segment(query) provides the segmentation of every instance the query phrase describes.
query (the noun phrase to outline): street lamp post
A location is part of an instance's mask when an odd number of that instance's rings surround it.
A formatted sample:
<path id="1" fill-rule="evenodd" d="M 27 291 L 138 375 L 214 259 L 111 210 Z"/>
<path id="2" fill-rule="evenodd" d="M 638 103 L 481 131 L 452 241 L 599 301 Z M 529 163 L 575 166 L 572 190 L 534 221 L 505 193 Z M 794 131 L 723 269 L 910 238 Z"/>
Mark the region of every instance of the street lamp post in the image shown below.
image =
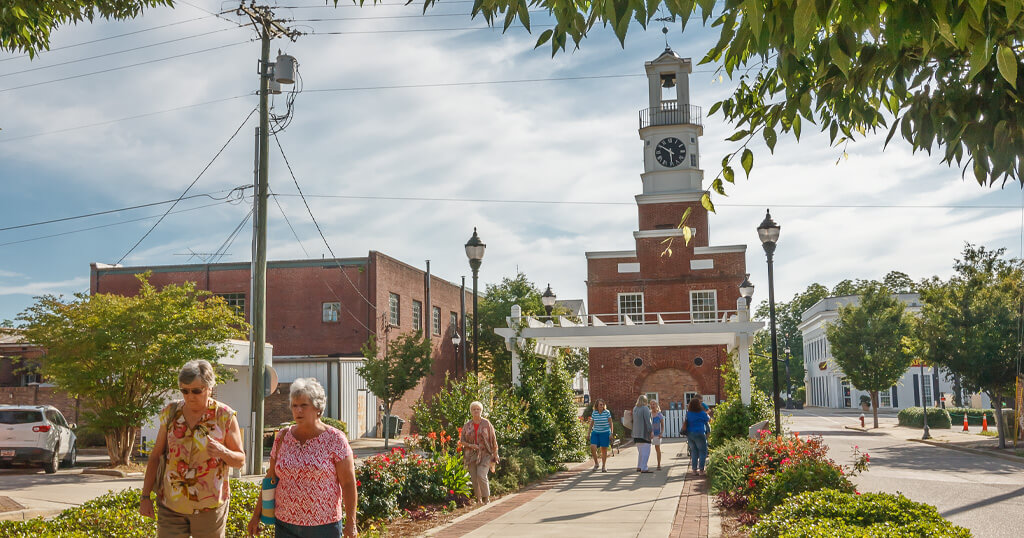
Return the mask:
<path id="1" fill-rule="evenodd" d="M 755 287 L 749 280 L 750 273 L 747 273 L 743 282 L 740 284 L 739 289 L 741 296 L 745 299 L 748 309 L 751 303 L 751 302 Z"/>
<path id="2" fill-rule="evenodd" d="M 922 439 L 926 440 L 931 438 L 927 418 L 927 403 L 924 399 L 925 378 L 924 377 L 924 362 L 919 362 L 921 385 L 921 401 L 923 412 L 923 434 Z"/>
<path id="3" fill-rule="evenodd" d="M 774 298 L 773 265 L 773 258 L 781 228 L 771 217 L 769 209 L 765 218 L 757 228 L 758 234 L 767 257 L 767 261 L 769 292 L 769 303 L 772 361 L 772 372 L 773 404 L 775 420 L 776 435 L 781 435 L 781 416 L 778 403 L 779 397 L 778 360 L 776 317 Z"/>
<path id="4" fill-rule="evenodd" d="M 474 227 L 474 233 L 465 245 L 465 250 L 472 271 L 473 285 L 473 335 L 472 339 L 473 347 L 473 363 L 474 373 L 478 373 L 478 348 L 479 344 L 478 333 L 479 322 L 478 317 L 478 272 L 482 262 L 486 246 L 481 240 L 478 235 L 476 227 Z"/>
<path id="5" fill-rule="evenodd" d="M 458 331 L 454 330 L 451 339 L 454 349 L 455 360 L 456 366 L 456 374 L 459 367 L 457 367 L 459 355 L 459 346 L 461 342 L 461 337 Z"/>
<path id="6" fill-rule="evenodd" d="M 541 300 L 544 307 L 546 311 L 547 316 L 551 316 L 552 309 L 556 301 L 556 296 L 551 287 L 549 282 L 545 291 L 541 296 Z"/>

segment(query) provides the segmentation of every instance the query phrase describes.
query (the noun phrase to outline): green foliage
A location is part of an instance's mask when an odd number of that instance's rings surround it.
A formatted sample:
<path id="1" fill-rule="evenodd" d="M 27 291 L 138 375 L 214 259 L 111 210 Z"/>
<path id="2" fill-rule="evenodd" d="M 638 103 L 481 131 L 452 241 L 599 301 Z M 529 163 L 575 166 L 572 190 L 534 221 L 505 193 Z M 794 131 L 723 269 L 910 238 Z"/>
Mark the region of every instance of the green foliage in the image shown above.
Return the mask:
<path id="1" fill-rule="evenodd" d="M 473 401 L 483 402 L 486 416 L 494 426 L 501 455 L 508 448 L 518 445 L 526 429 L 526 411 L 530 404 L 507 389 L 498 388 L 485 380 L 470 376 L 463 379 L 447 377 L 441 389 L 429 401 L 419 400 L 413 406 L 413 421 L 419 432 L 448 432 L 452 435 L 470 419 L 469 404 Z"/>
<path id="2" fill-rule="evenodd" d="M 391 341 L 386 341 L 383 355 L 380 354 L 375 336 L 371 336 L 361 349 L 366 361 L 356 369 L 359 375 L 366 380 L 367 388 L 383 402 L 386 414 L 391 414 L 392 405 L 408 391 L 413 388 L 430 372 L 432 364 L 432 346 L 429 338 L 424 338 L 421 330 L 416 332 L 400 334 Z"/>
<path id="3" fill-rule="evenodd" d="M 1020 345 L 1018 328 L 1021 321 L 1020 298 L 1024 293 L 1024 265 L 1019 259 L 1004 259 L 1005 249 L 990 250 L 968 244 L 954 264 L 955 273 L 947 282 L 935 277 L 922 284 L 921 295 L 923 304 L 916 327 L 917 338 L 914 342 L 922 356 L 932 363 L 941 366 L 958 375 L 964 387 L 970 391 L 987 391 L 998 411 L 1005 395 L 1012 394 Z M 1006 424 L 1000 420 L 1000 446 L 1005 448 Z"/>
<path id="4" fill-rule="evenodd" d="M 923 428 L 924 420 L 924 414 L 921 407 L 908 407 L 899 411 L 898 416 L 898 425 L 919 428 Z M 927 414 L 928 425 L 930 429 L 947 429 L 951 428 L 951 418 L 949 413 L 944 409 L 933 407 L 928 407 Z"/>
<path id="5" fill-rule="evenodd" d="M 754 445 L 748 438 L 739 438 L 727 439 L 710 452 L 707 463 L 707 474 L 710 481 L 710 492 L 715 494 L 741 487 L 746 480 L 747 472 L 746 465 L 750 462 L 750 457 L 754 450 Z"/>
<path id="6" fill-rule="evenodd" d="M 551 464 L 528 448 L 510 448 L 502 458 L 490 480 L 491 495 L 501 495 L 516 491 L 530 483 L 545 477 L 558 470 L 558 466 Z"/>
<path id="7" fill-rule="evenodd" d="M 935 508 L 929 505 L 914 502 L 901 495 L 881 493 L 869 493 L 857 495 L 827 489 L 801 494 L 791 499 L 758 522 L 753 528 L 751 538 L 858 538 L 867 536 L 885 538 L 919 537 L 924 538 L 969 538 L 972 534 L 966 529 L 955 526 L 941 517 Z"/>
<path id="8" fill-rule="evenodd" d="M 0 536 L 15 538 L 140 538 L 156 536 L 156 521 L 139 515 L 140 490 L 132 488 L 117 492 L 111 492 L 86 502 L 80 506 L 65 510 L 49 521 L 38 518 L 26 521 L 0 521 Z M 246 528 L 260 491 L 258 484 L 237 480 L 230 480 L 231 502 L 229 508 L 226 537 L 239 538 L 248 536 Z M 262 536 L 273 537 L 273 527 L 264 529 Z"/>
<path id="9" fill-rule="evenodd" d="M 982 409 L 972 408 L 950 407 L 945 408 L 949 414 L 953 425 L 962 425 L 965 413 L 968 419 L 968 425 L 981 426 L 983 422 L 983 416 L 987 416 L 989 425 L 995 425 L 995 415 L 993 409 Z"/>
<path id="10" fill-rule="evenodd" d="M 749 427 L 761 421 L 768 420 L 767 428 L 771 430 L 774 426 L 773 420 L 774 414 L 769 395 L 753 388 L 751 396 L 751 406 L 744 405 L 738 396 L 725 400 L 715 407 L 714 418 L 711 424 L 711 432 L 710 439 L 712 443 L 717 444 L 732 438 L 747 438 L 749 433 Z"/>
<path id="11" fill-rule="evenodd" d="M 583 461 L 587 456 L 586 426 L 579 419 L 577 406 L 575 402 L 575 394 L 572 388 L 572 376 L 565 367 L 561 355 L 551 359 L 551 371 L 545 378 L 544 391 L 545 401 L 557 426 L 558 434 L 555 447 L 556 451 L 554 457 L 556 462 Z"/>
<path id="12" fill-rule="evenodd" d="M 214 364 L 228 352 L 224 340 L 244 336 L 247 327 L 243 317 L 221 299 L 205 291 L 197 290 L 194 284 L 168 285 L 158 290 L 148 282 L 149 274 L 136 275 L 140 283 L 139 293 L 134 296 L 106 294 L 76 294 L 72 301 L 50 295 L 41 297 L 18 317 L 25 325 L 25 338 L 47 349 L 47 355 L 39 370 L 45 377 L 71 395 L 94 403 L 82 413 L 84 423 L 105 432 L 112 464 L 125 464 L 131 455 L 135 430 L 162 409 L 167 391 L 176 387 L 178 370 L 189 360 L 205 359 Z M 223 377 L 227 370 L 220 367 L 218 375 Z"/>
<path id="13" fill-rule="evenodd" d="M 878 428 L 878 391 L 887 390 L 900 380 L 912 363 L 913 358 L 903 341 L 909 337 L 910 329 L 903 303 L 884 285 L 874 283 L 867 286 L 860 298 L 859 304 L 840 306 L 837 321 L 826 326 L 826 332 L 834 360 L 854 386 L 871 393 L 874 426 Z"/>
<path id="14" fill-rule="evenodd" d="M 793 400 L 799 402 L 806 402 L 806 386 L 802 385 L 794 389 L 793 396 Z"/>
<path id="15" fill-rule="evenodd" d="M 531 351 L 534 342 L 528 340 L 518 344 L 521 363 L 520 385 L 513 390 L 522 401 L 530 402 L 526 409 L 527 428 L 518 445 L 529 448 L 548 462 L 582 461 L 586 456 L 585 428 L 579 420 L 571 386 L 571 379 L 562 364 L 560 358 L 546 359 Z M 549 360 L 551 372 L 547 373 Z"/>
<path id="16" fill-rule="evenodd" d="M 166 6 L 172 5 L 172 0 L 48 0 L 44 2 L 33 0 L 8 0 L 0 11 L 0 50 L 26 53 L 33 58 L 41 51 L 49 49 L 51 32 L 58 27 L 85 21 L 92 22 L 98 18 L 121 20 L 135 18 L 147 7 Z"/>
<path id="17" fill-rule="evenodd" d="M 757 489 L 750 497 L 749 506 L 762 514 L 767 514 L 790 497 L 805 492 L 831 489 L 847 493 L 855 493 L 855 487 L 845 475 L 841 467 L 830 461 L 803 459 L 783 466 L 776 473 L 767 475 Z"/>

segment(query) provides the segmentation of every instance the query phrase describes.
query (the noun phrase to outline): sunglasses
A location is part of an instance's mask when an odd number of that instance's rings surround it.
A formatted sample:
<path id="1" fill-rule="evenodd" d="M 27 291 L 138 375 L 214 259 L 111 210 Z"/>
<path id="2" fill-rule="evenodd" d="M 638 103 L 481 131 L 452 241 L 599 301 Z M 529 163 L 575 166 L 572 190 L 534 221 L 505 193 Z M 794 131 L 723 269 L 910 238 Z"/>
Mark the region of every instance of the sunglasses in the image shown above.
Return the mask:
<path id="1" fill-rule="evenodd" d="M 187 395 L 190 393 L 194 395 L 198 395 L 202 394 L 205 389 L 201 388 L 194 388 L 190 389 L 186 388 L 181 388 L 180 390 L 183 395 Z"/>

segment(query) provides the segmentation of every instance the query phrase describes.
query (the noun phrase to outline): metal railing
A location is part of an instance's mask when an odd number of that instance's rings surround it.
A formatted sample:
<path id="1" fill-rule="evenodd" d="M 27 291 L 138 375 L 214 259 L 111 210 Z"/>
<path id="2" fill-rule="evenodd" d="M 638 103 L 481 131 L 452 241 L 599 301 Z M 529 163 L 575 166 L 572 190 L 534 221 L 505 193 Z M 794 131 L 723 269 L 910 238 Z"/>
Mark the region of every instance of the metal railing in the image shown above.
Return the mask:
<path id="1" fill-rule="evenodd" d="M 546 316 L 523 316 L 523 320 L 528 327 L 536 328 L 545 327 L 549 322 L 553 326 L 564 327 L 644 325 L 727 323 L 735 320 L 739 310 L 716 310 L 708 312 L 663 312 L 590 314 L 583 316 L 562 315 Z"/>
<path id="2" fill-rule="evenodd" d="M 702 115 L 701 108 L 697 106 L 685 104 L 680 105 L 677 101 L 663 101 L 660 107 L 643 109 L 639 113 L 639 124 L 641 129 L 651 126 L 664 125 L 675 125 L 688 124 L 702 127 Z"/>

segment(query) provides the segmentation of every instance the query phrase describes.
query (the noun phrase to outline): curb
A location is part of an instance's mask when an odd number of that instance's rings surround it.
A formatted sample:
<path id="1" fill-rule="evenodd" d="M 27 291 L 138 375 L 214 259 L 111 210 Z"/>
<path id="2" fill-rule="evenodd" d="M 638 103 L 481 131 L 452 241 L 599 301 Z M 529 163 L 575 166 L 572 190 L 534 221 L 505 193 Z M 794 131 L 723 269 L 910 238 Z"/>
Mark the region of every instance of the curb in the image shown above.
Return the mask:
<path id="1" fill-rule="evenodd" d="M 708 508 L 708 538 L 720 538 L 722 535 L 722 526 L 721 513 L 715 502 L 713 502 L 714 497 L 710 492 L 710 488 L 707 496 Z"/>
<path id="2" fill-rule="evenodd" d="M 60 509 L 25 509 L 16 511 L 0 513 L 0 521 L 25 521 L 41 517 L 47 519 L 59 514 L 64 510 Z"/>
<path id="3" fill-rule="evenodd" d="M 127 472 L 115 469 L 93 468 L 85 468 L 80 472 L 83 474 L 92 474 L 110 476 L 121 478 L 135 478 L 144 476 L 144 473 L 140 472 Z"/>
<path id="4" fill-rule="evenodd" d="M 938 447 L 950 449 L 973 454 L 992 457 L 1020 464 L 1024 464 L 1024 457 L 1013 456 L 1008 454 L 991 453 L 987 451 L 972 448 L 956 446 L 952 444 L 935 441 L 912 438 L 906 440 Z"/>
<path id="5" fill-rule="evenodd" d="M 862 428 L 857 426 L 853 426 L 845 425 L 844 428 L 846 429 L 858 431 L 866 433 L 869 433 L 869 429 L 865 427 L 866 428 Z"/>

